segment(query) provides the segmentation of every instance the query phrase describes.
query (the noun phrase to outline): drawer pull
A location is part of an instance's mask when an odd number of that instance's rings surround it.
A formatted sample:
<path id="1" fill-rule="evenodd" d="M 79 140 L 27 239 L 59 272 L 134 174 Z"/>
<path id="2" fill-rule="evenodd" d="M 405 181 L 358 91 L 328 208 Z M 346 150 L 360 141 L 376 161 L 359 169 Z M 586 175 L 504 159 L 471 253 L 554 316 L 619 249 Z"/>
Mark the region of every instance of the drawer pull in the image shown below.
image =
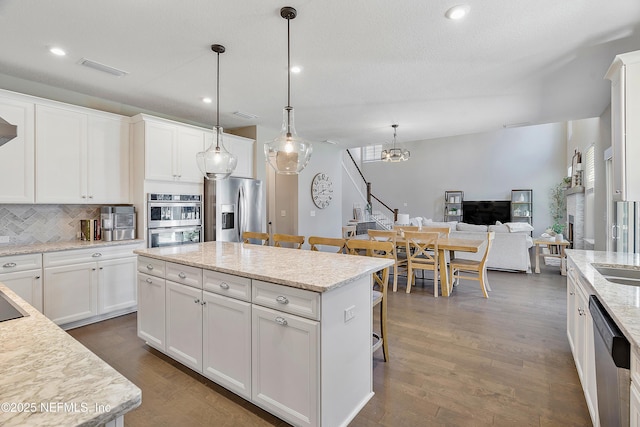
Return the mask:
<path id="1" fill-rule="evenodd" d="M 153 265 L 149 264 L 145 267 L 149 270 L 153 270 L 154 269 Z"/>
<path id="2" fill-rule="evenodd" d="M 225 289 L 223 290 L 227 290 L 229 289 L 229 285 L 225 282 L 223 282 L 219 284 L 220 288 Z"/>
<path id="3" fill-rule="evenodd" d="M 276 317 L 275 322 L 280 325 L 285 326 L 289 325 L 288 324 L 287 320 L 282 317 Z"/>
<path id="4" fill-rule="evenodd" d="M 13 262 L 8 262 L 10 263 L 6 263 L 2 266 L 5 268 L 12 268 L 17 266 L 17 264 Z"/>
<path id="5" fill-rule="evenodd" d="M 148 278 L 146 280 L 147 283 L 151 284 L 153 282 L 152 279 Z"/>
<path id="6" fill-rule="evenodd" d="M 35 276 L 35 279 L 39 279 L 42 277 L 40 276 Z"/>
<path id="7" fill-rule="evenodd" d="M 102 255 L 102 254 L 97 252 L 97 253 L 92 254 L 92 257 L 97 258 L 97 257 L 101 257 Z"/>
<path id="8" fill-rule="evenodd" d="M 182 272 L 181 271 L 178 275 L 179 278 L 184 279 L 186 278 L 186 274 Z"/>
<path id="9" fill-rule="evenodd" d="M 201 304 L 202 306 L 206 305 L 206 301 L 202 301 Z"/>
<path id="10" fill-rule="evenodd" d="M 199 304 L 200 303 L 200 299 L 195 299 L 194 302 L 195 303 Z"/>
<path id="11" fill-rule="evenodd" d="M 289 300 L 284 296 L 278 296 L 276 299 L 277 302 L 281 304 L 288 304 L 289 302 Z"/>

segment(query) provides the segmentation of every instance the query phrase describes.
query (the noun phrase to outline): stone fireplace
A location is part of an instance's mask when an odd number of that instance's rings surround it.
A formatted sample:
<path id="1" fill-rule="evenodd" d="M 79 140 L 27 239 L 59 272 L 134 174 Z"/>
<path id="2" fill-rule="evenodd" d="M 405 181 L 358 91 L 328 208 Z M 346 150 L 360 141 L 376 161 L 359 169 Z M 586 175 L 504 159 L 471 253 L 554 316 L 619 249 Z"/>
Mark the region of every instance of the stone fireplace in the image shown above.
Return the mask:
<path id="1" fill-rule="evenodd" d="M 571 247 L 574 249 L 584 249 L 584 207 L 585 203 L 584 192 L 584 187 L 573 187 L 566 190 L 567 226 L 565 238 L 572 243 Z"/>

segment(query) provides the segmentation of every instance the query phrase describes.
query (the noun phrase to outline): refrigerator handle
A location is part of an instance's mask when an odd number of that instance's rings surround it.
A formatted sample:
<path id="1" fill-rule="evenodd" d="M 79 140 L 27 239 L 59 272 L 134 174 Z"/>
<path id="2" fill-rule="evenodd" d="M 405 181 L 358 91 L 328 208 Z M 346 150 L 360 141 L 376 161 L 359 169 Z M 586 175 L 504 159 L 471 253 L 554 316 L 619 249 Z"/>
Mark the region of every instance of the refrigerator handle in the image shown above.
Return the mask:
<path id="1" fill-rule="evenodd" d="M 238 242 L 242 242 L 242 234 L 244 226 L 244 222 L 245 222 L 243 217 L 244 213 L 244 193 L 242 185 L 239 189 L 238 194 L 237 207 L 238 205 L 237 211 L 238 209 L 237 230 Z"/>

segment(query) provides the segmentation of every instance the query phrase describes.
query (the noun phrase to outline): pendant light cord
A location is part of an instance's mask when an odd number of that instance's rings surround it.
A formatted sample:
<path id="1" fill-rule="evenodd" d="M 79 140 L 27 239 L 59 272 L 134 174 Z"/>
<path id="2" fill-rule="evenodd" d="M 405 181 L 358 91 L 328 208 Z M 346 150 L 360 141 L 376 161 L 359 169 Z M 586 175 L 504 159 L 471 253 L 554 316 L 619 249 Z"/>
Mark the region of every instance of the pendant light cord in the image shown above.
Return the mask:
<path id="1" fill-rule="evenodd" d="M 290 49 L 290 19 L 288 16 L 287 21 L 287 67 L 288 77 L 287 84 L 288 88 L 287 99 L 287 108 L 286 106 L 287 114 L 287 136 L 291 136 L 290 124 L 291 122 L 291 110 L 292 110 L 290 98 L 291 92 L 290 85 L 291 87 L 291 82 Z"/>
<path id="2" fill-rule="evenodd" d="M 218 51 L 217 56 L 217 80 L 216 95 L 217 99 L 216 112 L 216 147 L 219 151 L 219 128 L 220 94 L 220 54 Z"/>

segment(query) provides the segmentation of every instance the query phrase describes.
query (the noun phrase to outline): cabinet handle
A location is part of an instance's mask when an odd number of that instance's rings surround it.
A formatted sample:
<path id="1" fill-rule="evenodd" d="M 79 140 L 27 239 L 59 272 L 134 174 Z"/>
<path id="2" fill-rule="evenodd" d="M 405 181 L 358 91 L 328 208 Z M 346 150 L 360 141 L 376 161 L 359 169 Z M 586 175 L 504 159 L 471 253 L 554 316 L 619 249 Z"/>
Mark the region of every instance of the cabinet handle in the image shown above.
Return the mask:
<path id="1" fill-rule="evenodd" d="M 5 268 L 13 268 L 17 266 L 17 264 L 13 262 L 8 262 L 10 263 L 6 263 L 2 266 Z"/>
<path id="2" fill-rule="evenodd" d="M 93 196 L 91 195 L 87 198 L 92 199 L 93 199 Z"/>
<path id="3" fill-rule="evenodd" d="M 100 253 L 96 253 L 92 254 L 92 257 L 97 258 L 97 257 L 101 257 L 103 255 Z"/>
<path id="4" fill-rule="evenodd" d="M 42 277 L 40 276 L 35 276 L 35 279 L 39 279 Z"/>
<path id="5" fill-rule="evenodd" d="M 92 268 L 92 271 L 96 271 L 96 268 Z"/>
<path id="6" fill-rule="evenodd" d="M 282 317 L 277 316 L 275 320 L 276 323 L 283 326 L 287 326 L 288 324 L 287 320 Z"/>
<path id="7" fill-rule="evenodd" d="M 184 279 L 186 278 L 186 274 L 182 272 L 181 271 L 178 275 L 179 278 Z"/>
<path id="8" fill-rule="evenodd" d="M 288 304 L 289 302 L 289 300 L 284 296 L 278 296 L 276 299 L 277 302 L 281 304 Z"/>
<path id="9" fill-rule="evenodd" d="M 194 303 L 200 303 L 200 299 L 196 299 L 195 298 Z"/>
<path id="10" fill-rule="evenodd" d="M 571 297 L 572 296 L 576 294 L 574 292 L 570 292 Z"/>
<path id="11" fill-rule="evenodd" d="M 146 280 L 147 283 L 151 284 L 153 282 L 152 279 L 148 278 Z"/>
<path id="12" fill-rule="evenodd" d="M 155 268 L 151 265 L 149 264 L 145 267 L 149 270 L 153 270 Z"/>
<path id="13" fill-rule="evenodd" d="M 201 304 L 202 306 L 206 305 L 206 301 L 202 301 Z"/>
<path id="14" fill-rule="evenodd" d="M 81 197 L 84 199 L 86 199 L 86 196 L 84 195 Z"/>
<path id="15" fill-rule="evenodd" d="M 580 308 L 578 308 L 578 312 L 580 316 L 584 315 L 585 313 L 584 309 Z"/>
<path id="16" fill-rule="evenodd" d="M 103 267 L 99 267 L 99 270 L 103 270 Z"/>
<path id="17" fill-rule="evenodd" d="M 229 285 L 225 282 L 223 282 L 219 284 L 220 288 L 221 288 L 225 290 L 229 289 Z"/>

